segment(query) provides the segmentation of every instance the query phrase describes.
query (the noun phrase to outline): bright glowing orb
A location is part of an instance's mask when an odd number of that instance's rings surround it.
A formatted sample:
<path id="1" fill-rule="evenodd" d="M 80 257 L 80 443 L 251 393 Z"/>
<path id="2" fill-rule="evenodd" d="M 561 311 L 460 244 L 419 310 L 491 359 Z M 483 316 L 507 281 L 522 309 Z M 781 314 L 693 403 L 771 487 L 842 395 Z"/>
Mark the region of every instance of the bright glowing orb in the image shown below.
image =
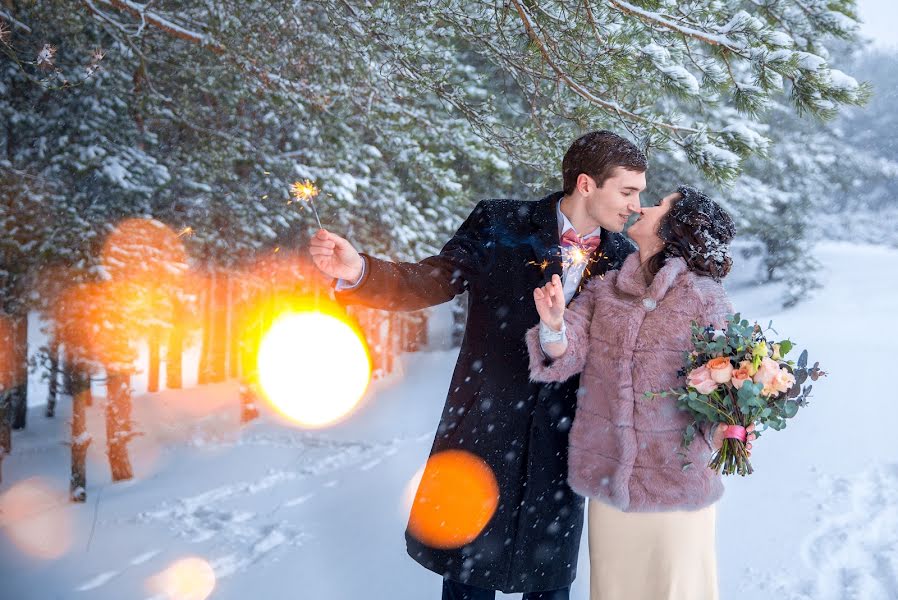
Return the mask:
<path id="1" fill-rule="evenodd" d="M 440 549 L 458 548 L 471 542 L 482 532 L 494 515 L 499 501 L 499 491 L 496 479 L 491 469 L 481 458 L 463 450 L 447 450 L 430 456 L 413 503 L 409 520 L 409 532 L 428 546 Z"/>
<path id="2" fill-rule="evenodd" d="M 275 322 L 262 340 L 258 354 L 258 375 L 260 385 L 268 401 L 281 414 L 304 427 L 321 427 L 334 423 L 351 413 L 363 396 L 370 380 L 371 364 L 364 340 L 351 325 L 334 316 L 317 312 L 287 313 Z"/>

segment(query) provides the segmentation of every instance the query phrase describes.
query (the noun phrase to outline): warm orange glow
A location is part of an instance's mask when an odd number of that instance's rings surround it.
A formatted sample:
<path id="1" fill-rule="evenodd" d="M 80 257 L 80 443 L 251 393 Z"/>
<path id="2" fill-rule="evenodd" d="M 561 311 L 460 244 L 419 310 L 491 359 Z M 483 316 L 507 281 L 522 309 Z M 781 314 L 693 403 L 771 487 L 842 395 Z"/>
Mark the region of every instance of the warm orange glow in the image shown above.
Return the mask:
<path id="1" fill-rule="evenodd" d="M 16 547 L 30 557 L 47 560 L 57 559 L 68 551 L 72 542 L 72 528 L 65 509 L 69 506 L 67 493 L 53 490 L 38 478 L 32 478 L 16 484 L 0 497 L 0 523 L 4 532 Z"/>
<path id="2" fill-rule="evenodd" d="M 371 364 L 364 338 L 345 318 L 311 310 L 301 312 L 288 312 L 277 318 L 264 335 L 257 356 L 258 381 L 268 401 L 281 414 L 304 427 L 322 427 L 337 422 L 352 412 L 363 396 L 370 380 Z"/>
<path id="3" fill-rule="evenodd" d="M 158 221 L 147 219 L 129 219 L 120 223 L 106 238 L 101 253 L 101 264 L 107 278 L 101 282 L 79 283 L 61 292 L 57 301 L 55 319 L 59 340 L 79 359 L 98 362 L 126 370 L 136 357 L 135 341 L 152 330 L 156 330 L 172 320 L 175 293 L 184 286 L 187 267 L 186 252 L 178 235 Z"/>
<path id="4" fill-rule="evenodd" d="M 169 600 L 204 600 L 210 596 L 215 588 L 216 580 L 214 571 L 206 560 L 196 557 L 188 557 L 178 561 L 149 580 L 149 587 L 153 593 L 162 595 Z"/>
<path id="5" fill-rule="evenodd" d="M 161 222 L 150 219 L 127 219 L 118 224 L 114 230 L 105 239 L 101 254 L 101 264 L 110 276 L 117 281 L 126 279 L 156 286 L 163 285 L 181 277 L 186 269 L 186 251 L 178 235 Z M 191 232 L 192 228 L 187 227 L 183 232 Z"/>
<path id="6" fill-rule="evenodd" d="M 409 521 L 409 532 L 428 546 L 443 549 L 458 548 L 474 540 L 483 530 L 494 515 L 499 499 L 498 485 L 491 469 L 482 459 L 468 452 L 459 450 L 447 450 L 431 456 L 427 464 L 413 504 Z"/>

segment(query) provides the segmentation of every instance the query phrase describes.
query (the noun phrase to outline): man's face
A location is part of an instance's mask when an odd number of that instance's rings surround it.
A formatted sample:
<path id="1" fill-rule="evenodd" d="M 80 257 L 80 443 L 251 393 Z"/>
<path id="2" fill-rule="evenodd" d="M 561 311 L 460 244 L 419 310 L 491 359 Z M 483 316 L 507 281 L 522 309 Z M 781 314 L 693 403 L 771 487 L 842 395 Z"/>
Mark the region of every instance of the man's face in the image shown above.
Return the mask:
<path id="1" fill-rule="evenodd" d="M 640 212 L 640 193 L 646 189 L 646 181 L 645 172 L 638 172 L 617 167 L 601 187 L 597 187 L 594 180 L 587 176 L 589 181 L 588 190 L 584 195 L 586 199 L 586 209 L 589 216 L 605 230 L 619 232 L 623 230 L 631 215 Z"/>

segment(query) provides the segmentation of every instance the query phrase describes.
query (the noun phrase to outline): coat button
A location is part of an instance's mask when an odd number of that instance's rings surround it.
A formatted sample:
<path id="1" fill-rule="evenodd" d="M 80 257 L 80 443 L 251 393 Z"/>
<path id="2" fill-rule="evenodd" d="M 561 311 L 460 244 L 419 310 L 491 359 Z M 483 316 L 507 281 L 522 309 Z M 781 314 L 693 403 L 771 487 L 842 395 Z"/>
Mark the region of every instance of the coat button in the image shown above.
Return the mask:
<path id="1" fill-rule="evenodd" d="M 655 299 L 647 297 L 642 300 L 643 305 L 646 310 L 651 311 L 655 309 L 657 305 Z"/>

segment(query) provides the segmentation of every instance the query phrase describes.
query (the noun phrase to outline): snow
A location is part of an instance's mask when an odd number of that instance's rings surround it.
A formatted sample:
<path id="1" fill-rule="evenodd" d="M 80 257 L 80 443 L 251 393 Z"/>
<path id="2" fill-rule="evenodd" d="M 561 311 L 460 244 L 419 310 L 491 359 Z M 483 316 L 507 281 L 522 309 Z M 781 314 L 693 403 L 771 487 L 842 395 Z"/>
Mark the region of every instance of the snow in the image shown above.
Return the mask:
<path id="1" fill-rule="evenodd" d="M 856 79 L 837 69 L 829 69 L 829 81 L 831 86 L 841 91 L 851 92 L 858 89 L 859 85 Z"/>
<path id="2" fill-rule="evenodd" d="M 821 56 L 811 53 L 800 51 L 796 53 L 799 66 L 803 69 L 813 71 L 817 71 L 826 64 L 826 60 Z"/>
<path id="3" fill-rule="evenodd" d="M 30 559 L 8 537 L 13 523 L 0 511 L 0 573 L 4 599 L 74 598 L 109 599 L 154 597 L 147 583 L 181 557 L 198 556 L 208 561 L 218 578 L 212 598 L 309 598 L 335 600 L 364 597 L 409 600 L 438 597 L 440 580 L 405 555 L 403 533 L 414 479 L 429 451 L 457 350 L 439 350 L 402 356 L 398 373 L 374 384 L 355 415 L 327 430 L 304 431 L 288 426 L 270 412 L 246 428 L 239 428 L 236 382 L 142 395 L 135 400 L 134 415 L 145 434 L 131 443 L 136 479 L 111 485 L 104 455 L 102 401 L 88 408 L 88 432 L 95 438 L 88 455 L 87 503 L 77 506 L 61 500 L 19 520 L 27 526 L 48 515 L 61 519 L 73 536 L 67 552 L 57 560 Z M 783 287 L 754 285 L 754 265 L 741 260 L 726 283 L 737 309 L 763 323 L 772 318 L 779 336 L 792 338 L 831 374 L 815 386 L 810 405 L 784 431 L 765 434 L 755 443 L 752 477 L 726 479 L 727 491 L 719 506 L 718 545 L 722 599 L 790 600 L 895 599 L 898 568 L 898 453 L 893 444 L 892 340 L 898 338 L 896 248 L 827 241 L 814 251 L 824 266 L 824 288 L 806 302 L 786 311 L 779 308 Z M 54 420 L 45 419 L 39 406 L 32 408 L 28 430 L 14 433 L 14 452 L 4 460 L 0 498 L 14 485 L 38 476 L 54 493 L 65 495 L 68 483 L 67 433 L 71 402 L 63 400 Z M 584 537 L 573 600 L 588 599 L 587 543 Z"/>

